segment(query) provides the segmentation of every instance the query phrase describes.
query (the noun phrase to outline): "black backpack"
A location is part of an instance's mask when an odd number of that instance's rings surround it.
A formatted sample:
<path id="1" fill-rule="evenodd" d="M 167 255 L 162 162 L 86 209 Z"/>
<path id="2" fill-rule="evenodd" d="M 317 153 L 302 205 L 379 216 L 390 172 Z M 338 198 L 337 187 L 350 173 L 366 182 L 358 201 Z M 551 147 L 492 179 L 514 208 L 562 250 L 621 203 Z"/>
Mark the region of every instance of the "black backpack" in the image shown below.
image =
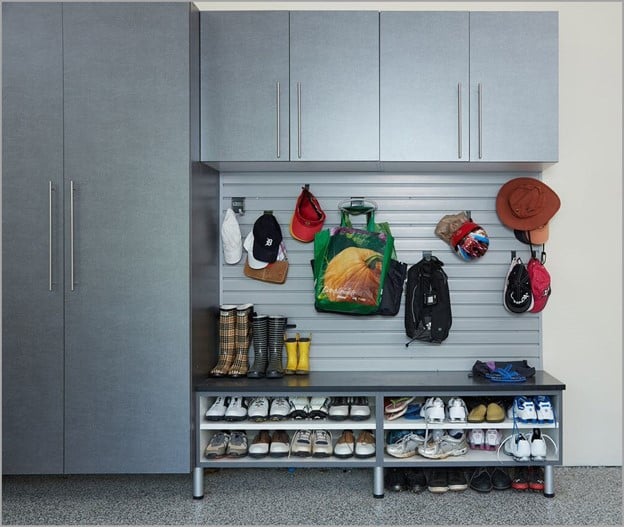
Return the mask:
<path id="1" fill-rule="evenodd" d="M 406 300 L 405 309 L 405 326 L 406 334 L 413 339 L 406 344 L 406 348 L 414 339 L 426 342 L 440 343 L 447 338 L 452 324 L 452 317 L 447 275 L 442 268 L 444 264 L 434 256 L 428 256 L 410 267 L 407 273 Z"/>

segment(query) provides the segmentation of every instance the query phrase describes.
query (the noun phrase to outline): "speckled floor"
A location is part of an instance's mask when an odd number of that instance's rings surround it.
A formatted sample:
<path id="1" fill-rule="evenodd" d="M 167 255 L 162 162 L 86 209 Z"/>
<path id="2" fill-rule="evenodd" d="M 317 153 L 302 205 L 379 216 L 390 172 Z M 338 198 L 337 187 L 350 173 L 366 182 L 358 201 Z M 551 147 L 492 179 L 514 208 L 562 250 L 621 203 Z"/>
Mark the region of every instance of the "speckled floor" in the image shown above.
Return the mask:
<path id="1" fill-rule="evenodd" d="M 622 471 L 620 467 L 556 467 L 555 472 L 556 498 L 549 499 L 540 494 L 510 490 L 480 494 L 471 490 L 433 494 L 426 491 L 422 494 L 387 492 L 384 499 L 372 498 L 372 469 L 298 469 L 293 472 L 283 469 L 236 469 L 215 471 L 205 475 L 205 499 L 192 500 L 192 481 L 190 475 L 52 476 L 12 476 L 3 478 L 2 499 L 2 524 L 11 524 L 208 525 L 263 525 L 267 524 L 354 525 L 445 525 L 474 524 L 503 525 L 622 525 Z"/>

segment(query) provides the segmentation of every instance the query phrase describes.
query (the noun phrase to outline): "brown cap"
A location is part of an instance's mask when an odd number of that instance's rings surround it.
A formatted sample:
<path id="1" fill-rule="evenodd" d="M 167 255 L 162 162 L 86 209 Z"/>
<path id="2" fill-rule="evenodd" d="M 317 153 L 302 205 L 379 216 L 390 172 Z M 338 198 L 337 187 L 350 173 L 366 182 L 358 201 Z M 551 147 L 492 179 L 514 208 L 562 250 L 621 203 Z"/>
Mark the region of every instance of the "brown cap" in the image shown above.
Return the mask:
<path id="1" fill-rule="evenodd" d="M 466 213 L 463 211 L 456 214 L 446 215 L 439 221 L 435 229 L 435 234 L 448 243 L 450 243 L 452 235 L 465 223 L 469 221 L 470 219 Z"/>
<path id="2" fill-rule="evenodd" d="M 545 226 L 558 210 L 560 206 L 560 199 L 552 189 L 542 182 L 533 178 L 515 178 L 502 186 L 496 198 L 496 209 L 501 222 L 512 229 L 531 231 Z"/>

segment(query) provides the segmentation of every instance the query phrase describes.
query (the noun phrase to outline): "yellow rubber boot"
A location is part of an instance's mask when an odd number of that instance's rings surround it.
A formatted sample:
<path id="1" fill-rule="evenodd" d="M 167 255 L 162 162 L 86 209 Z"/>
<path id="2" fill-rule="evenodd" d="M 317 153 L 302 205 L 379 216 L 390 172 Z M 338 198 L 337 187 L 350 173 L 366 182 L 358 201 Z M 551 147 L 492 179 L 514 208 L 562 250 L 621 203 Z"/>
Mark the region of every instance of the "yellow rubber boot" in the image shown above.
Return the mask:
<path id="1" fill-rule="evenodd" d="M 285 368 L 284 373 L 288 375 L 295 374 L 297 367 L 298 356 L 297 347 L 299 338 L 299 334 L 297 332 L 296 337 L 285 338 L 285 343 L 287 358 L 287 363 Z"/>
<path id="2" fill-rule="evenodd" d="M 309 364 L 309 355 L 311 343 L 311 333 L 307 338 L 299 337 L 298 342 L 298 361 L 296 369 L 296 374 L 303 375 L 308 374 L 310 369 Z"/>

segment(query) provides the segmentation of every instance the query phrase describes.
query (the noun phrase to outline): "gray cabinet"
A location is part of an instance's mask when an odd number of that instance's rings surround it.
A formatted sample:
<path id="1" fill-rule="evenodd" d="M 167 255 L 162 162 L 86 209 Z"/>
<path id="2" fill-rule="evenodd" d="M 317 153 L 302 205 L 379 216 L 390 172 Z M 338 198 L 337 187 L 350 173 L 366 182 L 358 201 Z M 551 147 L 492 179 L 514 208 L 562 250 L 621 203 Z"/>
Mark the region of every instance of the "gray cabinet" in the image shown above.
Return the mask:
<path id="1" fill-rule="evenodd" d="M 3 357 L 7 375 L 13 378 L 4 394 L 4 473 L 119 473 L 188 472 L 190 465 L 190 375 L 189 228 L 190 128 L 189 6 L 185 4 L 68 4 L 45 7 L 12 6 L 19 18 L 5 5 L 3 24 L 8 46 L 4 48 L 4 118 L 3 231 L 5 271 L 3 278 L 4 322 Z M 52 292 L 48 286 L 48 180 L 52 180 Z"/>
<path id="2" fill-rule="evenodd" d="M 290 13 L 290 131 L 291 159 L 298 161 L 377 161 L 379 156 L 379 14 L 375 12 L 315 12 L 297 11 Z"/>
<path id="3" fill-rule="evenodd" d="M 287 11 L 275 12 L 265 11 L 261 12 L 204 12 L 201 16 L 201 87 L 202 159 L 221 161 L 289 161 L 289 15 Z"/>
<path id="4" fill-rule="evenodd" d="M 469 146 L 469 35 L 468 12 L 381 12 L 380 17 L 380 156 L 382 161 L 468 161 L 470 157 Z"/>
<path id="5" fill-rule="evenodd" d="M 471 137 L 470 142 L 471 160 L 482 161 L 558 161 L 558 14 L 551 12 L 471 12 L 470 17 L 470 74 L 471 84 L 470 103 Z"/>

